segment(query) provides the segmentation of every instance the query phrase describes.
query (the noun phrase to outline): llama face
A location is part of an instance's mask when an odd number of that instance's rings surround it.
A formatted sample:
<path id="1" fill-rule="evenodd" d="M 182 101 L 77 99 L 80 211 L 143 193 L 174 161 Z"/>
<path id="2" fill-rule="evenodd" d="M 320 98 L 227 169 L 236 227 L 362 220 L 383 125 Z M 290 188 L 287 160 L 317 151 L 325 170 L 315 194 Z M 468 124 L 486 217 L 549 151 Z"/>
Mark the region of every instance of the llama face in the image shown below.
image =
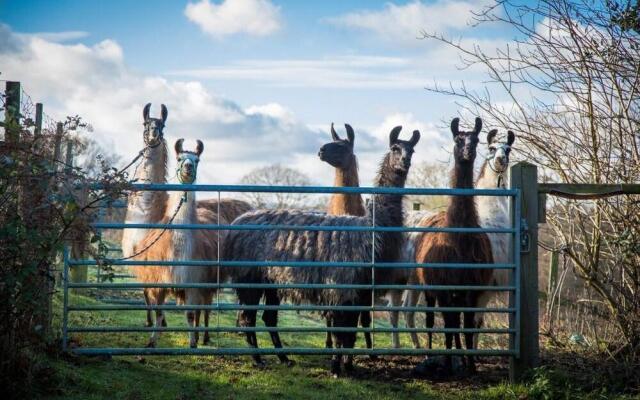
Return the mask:
<path id="1" fill-rule="evenodd" d="M 496 172 L 501 173 L 505 171 L 509 164 L 509 158 L 511 147 L 515 140 L 515 135 L 510 129 L 507 133 L 507 139 L 497 138 L 498 129 L 492 129 L 487 136 L 487 140 L 489 153 L 487 157 L 490 167 Z"/>
<path id="2" fill-rule="evenodd" d="M 177 169 L 176 174 L 180 183 L 187 184 L 191 184 L 196 180 L 198 163 L 199 163 L 199 157 L 203 150 L 203 144 L 200 140 L 196 140 L 198 144 L 195 152 L 182 150 L 182 144 L 185 139 L 180 139 L 175 143 L 175 148 L 177 159 Z"/>
<path id="3" fill-rule="evenodd" d="M 156 147 L 163 141 L 163 130 L 168 114 L 167 108 L 163 103 L 161 106 L 162 119 L 155 118 L 151 118 L 149 114 L 151 103 L 149 103 L 144 106 L 143 112 L 144 124 L 143 122 L 144 129 L 143 140 L 148 147 Z"/>
<path id="4" fill-rule="evenodd" d="M 390 142 L 389 163 L 396 173 L 406 174 L 411 166 L 411 161 L 415 146 L 418 142 L 420 138 L 420 132 L 417 130 L 414 131 L 412 137 L 409 141 L 399 140 L 398 137 L 402 127 L 398 126 L 393 129 L 390 134 Z"/>
<path id="5" fill-rule="evenodd" d="M 477 145 L 480 141 L 478 136 L 482 128 L 482 120 L 478 117 L 476 120 L 474 130 L 470 131 L 460 131 L 458 128 L 459 122 L 459 118 L 453 118 L 451 125 L 451 129 L 454 140 L 454 149 L 453 153 L 456 161 L 463 163 L 472 163 L 475 161 Z"/>
<path id="6" fill-rule="evenodd" d="M 333 141 L 326 144 L 321 147 L 318 153 L 320 159 L 325 162 L 336 168 L 345 169 L 349 168 L 352 164 L 354 160 L 353 152 L 355 135 L 352 127 L 346 123 L 345 126 L 347 133 L 347 139 L 341 139 L 335 131 L 332 122 L 331 129 L 332 137 Z"/>

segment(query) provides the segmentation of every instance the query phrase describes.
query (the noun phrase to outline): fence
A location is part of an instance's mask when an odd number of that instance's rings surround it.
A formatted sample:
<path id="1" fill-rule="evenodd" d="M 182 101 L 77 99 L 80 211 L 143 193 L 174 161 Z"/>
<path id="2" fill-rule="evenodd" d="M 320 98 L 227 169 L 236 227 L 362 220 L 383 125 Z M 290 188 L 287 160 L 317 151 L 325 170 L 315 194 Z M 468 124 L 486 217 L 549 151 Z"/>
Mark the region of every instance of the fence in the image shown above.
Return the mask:
<path id="1" fill-rule="evenodd" d="M 265 192 L 378 194 L 389 194 L 477 196 L 509 196 L 512 205 L 513 225 L 498 229 L 468 228 L 383 227 L 377 226 L 373 215 L 371 226 L 305 226 L 194 224 L 190 225 L 130 224 L 99 222 L 94 225 L 99 229 L 158 229 L 255 230 L 351 231 L 369 232 L 374 235 L 380 232 L 434 232 L 438 231 L 474 233 L 487 232 L 511 235 L 513 263 L 503 264 L 417 264 L 411 260 L 394 263 L 371 262 L 319 263 L 324 267 L 349 268 L 370 268 L 374 277 L 376 268 L 502 268 L 511 270 L 512 284 L 505 286 L 449 286 L 411 285 L 353 284 L 337 283 L 333 285 L 313 284 L 241 284 L 217 281 L 209 284 L 144 284 L 137 282 L 71 282 L 69 277 L 73 269 L 91 266 L 99 269 L 100 262 L 88 259 L 71 259 L 66 251 L 64 273 L 64 312 L 63 345 L 67 348 L 70 334 L 133 333 L 161 331 L 166 332 L 186 332 L 196 330 L 185 326 L 156 328 L 129 326 L 78 326 L 69 324 L 69 313 L 142 311 L 150 308 L 141 302 L 133 303 L 116 299 L 109 304 L 85 305 L 69 305 L 69 290 L 127 290 L 148 287 L 197 288 L 230 289 L 245 287 L 287 289 L 297 288 L 348 289 L 364 289 L 372 291 L 372 299 L 376 299 L 375 290 L 484 290 L 508 292 L 510 301 L 508 307 L 463 308 L 384 306 L 373 302 L 367 306 L 335 306 L 304 304 L 300 305 L 284 304 L 276 307 L 263 305 L 253 306 L 222 302 L 219 296 L 210 306 L 197 308 L 215 311 L 217 323 L 215 327 L 196 329 L 215 333 L 246 332 L 267 332 L 320 333 L 341 331 L 371 332 L 374 345 L 371 349 L 334 349 L 304 346 L 278 348 L 257 348 L 233 346 L 219 346 L 195 349 L 178 347 L 151 348 L 137 347 L 111 347 L 100 345 L 69 349 L 77 354 L 98 355 L 176 355 L 183 354 L 238 355 L 261 354 L 310 354 L 433 355 L 448 354 L 494 356 L 509 356 L 512 361 L 512 375 L 514 379 L 527 367 L 533 365 L 537 356 L 537 345 L 530 348 L 523 348 L 537 342 L 537 329 L 524 331 L 537 322 L 537 303 L 525 297 L 537 292 L 537 282 L 523 286 L 524 279 L 528 279 L 536 273 L 521 271 L 520 265 L 531 265 L 531 251 L 521 252 L 522 236 L 535 240 L 528 231 L 521 231 L 528 224 L 522 220 L 530 205 L 523 201 L 523 194 L 531 193 L 522 166 L 513 166 L 512 171 L 511 189 L 503 190 L 378 188 L 355 187 L 284 187 L 209 185 L 163 185 L 141 184 L 133 185 L 133 190 L 214 192 L 219 193 Z M 263 310 L 275 308 L 280 311 L 320 311 L 333 310 L 378 312 L 383 311 L 441 312 L 445 311 L 495 313 L 506 313 L 509 317 L 509 327 L 504 329 L 482 328 L 449 330 L 441 328 L 403 328 L 385 327 L 374 317 L 371 328 L 330 328 L 323 326 L 240 327 L 220 324 L 220 313 L 248 309 Z M 508 347 L 501 349 L 410 349 L 376 345 L 376 336 L 392 332 L 440 333 L 451 332 L 490 334 L 508 336 Z M 111 261 L 112 265 L 134 267 L 142 265 L 171 266 L 176 265 L 245 268 L 289 266 L 299 268 L 318 266 L 315 262 L 292 261 L 288 262 L 261 260 L 236 262 L 221 260 L 219 256 L 216 260 L 144 262 L 140 261 Z M 188 306 L 164 305 L 151 308 L 173 311 L 188 310 Z"/>

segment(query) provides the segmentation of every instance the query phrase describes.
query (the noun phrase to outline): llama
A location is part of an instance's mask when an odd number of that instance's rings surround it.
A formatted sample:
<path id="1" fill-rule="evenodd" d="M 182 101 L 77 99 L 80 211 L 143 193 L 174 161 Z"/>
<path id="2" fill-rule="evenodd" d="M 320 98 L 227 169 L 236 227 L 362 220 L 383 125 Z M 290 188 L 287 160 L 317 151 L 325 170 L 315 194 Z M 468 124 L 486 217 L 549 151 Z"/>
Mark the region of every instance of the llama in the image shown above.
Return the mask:
<path id="1" fill-rule="evenodd" d="M 331 127 L 332 142 L 326 144 L 321 147 L 318 154 L 319 158 L 335 168 L 334 187 L 358 187 L 359 183 L 357 159 L 353 151 L 354 147 L 355 134 L 353 129 L 349 124 L 345 124 L 345 129 L 347 133 L 347 139 L 341 139 L 335 130 L 332 122 Z M 334 193 L 330 198 L 327 209 L 327 215 L 345 215 L 364 216 L 366 213 L 361 194 L 354 194 Z M 367 328 L 371 326 L 371 314 L 367 311 L 361 311 L 359 317 L 361 326 Z M 372 348 L 371 332 L 364 332 L 365 340 L 367 348 Z M 331 332 L 326 332 L 326 348 L 332 348 L 333 344 Z M 331 328 L 331 319 L 327 317 L 327 327 Z"/>
<path id="2" fill-rule="evenodd" d="M 218 241 L 222 240 L 219 232 L 213 231 L 180 229 L 174 230 L 152 229 L 135 249 L 143 248 L 148 249 L 136 256 L 135 260 L 148 261 L 181 260 L 212 260 L 217 258 Z M 216 282 L 217 269 L 206 266 L 140 266 L 134 270 L 139 281 L 146 283 L 168 283 L 179 284 Z M 210 210 L 198 210 L 196 206 L 195 192 L 172 192 L 169 197 L 165 214 L 160 224 L 183 224 L 204 223 L 203 219 L 209 221 L 218 219 Z M 175 145 L 178 166 L 176 175 L 181 184 L 192 184 L 196 178 L 199 158 L 203 150 L 203 143 L 199 141 L 195 152 L 182 150 L 183 139 L 179 139 Z M 173 291 L 178 299 L 178 303 L 190 306 L 211 304 L 214 289 L 184 288 Z M 165 288 L 148 288 L 149 304 L 156 306 L 163 306 L 166 296 L 172 291 Z M 187 322 L 190 327 L 199 327 L 200 310 L 188 310 L 186 314 Z M 162 326 L 165 314 L 160 310 L 156 310 L 155 328 Z M 189 331 L 190 347 L 197 347 L 198 335 L 197 331 Z M 148 346 L 155 347 L 160 333 L 159 331 L 153 331 Z M 221 223 L 227 222 L 221 219 Z"/>
<path id="3" fill-rule="evenodd" d="M 224 248 L 224 259 L 240 261 L 260 260 L 283 261 L 346 262 L 371 262 L 372 254 L 379 262 L 394 262 L 399 260 L 404 235 L 397 232 L 381 232 L 374 235 L 370 232 L 354 231 L 263 231 L 234 230 L 229 232 Z M 256 224 L 269 225 L 360 226 L 371 226 L 374 215 L 376 226 L 402 226 L 403 211 L 402 204 L 403 195 L 377 194 L 370 202 L 365 216 L 340 216 L 294 210 L 264 210 L 247 213 L 235 220 L 234 225 Z M 238 283 L 261 283 L 366 284 L 371 282 L 371 270 L 366 268 L 311 267 L 299 268 L 278 266 L 261 268 L 243 268 L 234 277 Z M 365 290 L 315 289 L 302 289 L 264 290 L 237 288 L 239 304 L 256 305 L 264 294 L 267 305 L 278 305 L 281 297 L 295 303 L 305 303 L 335 306 L 343 305 L 362 306 L 370 301 L 370 292 Z M 420 132 L 414 131 L 410 141 L 398 140 L 401 127 L 396 127 L 391 131 L 389 149 L 380 166 L 375 182 L 377 187 L 404 187 L 414 149 L 420 138 Z M 332 310 L 328 313 L 335 327 L 357 328 L 359 312 Z M 353 348 L 356 340 L 356 332 L 332 332 L 337 348 Z M 376 269 L 375 283 L 396 284 L 396 269 Z M 256 310 L 241 310 L 240 326 L 256 326 Z M 265 310 L 262 317 L 266 326 L 277 326 L 277 311 Z M 332 357 L 331 368 L 334 375 L 340 374 L 343 357 L 337 354 Z M 250 346 L 258 348 L 255 332 L 247 332 L 246 340 Z M 344 361 L 345 369 L 352 370 L 353 356 L 346 356 Z M 255 363 L 263 363 L 258 355 L 253 355 Z"/>
<path id="4" fill-rule="evenodd" d="M 508 129 L 506 138 L 498 136 L 498 129 L 492 129 L 487 136 L 487 143 L 489 152 L 482 166 L 475 185 L 476 189 L 490 189 L 497 188 L 502 189 L 506 188 L 504 176 L 508 169 L 510 152 L 516 136 L 512 131 Z M 478 196 L 476 201 L 480 225 L 484 228 L 503 228 L 511 225 L 508 198 L 503 196 Z M 509 235 L 498 233 L 487 233 L 492 245 L 493 258 L 495 263 L 507 263 L 511 261 L 509 257 Z M 509 271 L 505 269 L 493 269 L 493 283 L 491 284 L 505 286 L 509 284 Z M 494 291 L 484 291 L 478 301 L 478 307 L 486 307 L 490 300 L 498 294 Z M 483 313 L 476 313 L 476 325 L 479 329 L 483 324 Z M 474 340 L 477 347 L 477 333 Z"/>
<path id="5" fill-rule="evenodd" d="M 143 139 L 145 145 L 142 162 L 136 169 L 133 177 L 133 181 L 144 183 L 162 184 L 166 182 L 167 161 L 168 153 L 166 142 L 163 135 L 163 129 L 167 120 L 168 112 L 165 105 L 161 104 L 161 118 L 151 118 L 149 115 L 151 103 L 147 103 L 143 109 L 143 124 L 144 128 Z M 164 214 L 168 196 L 166 192 L 160 191 L 142 191 L 133 192 L 128 196 L 128 200 L 125 223 L 156 223 L 161 220 Z M 121 242 L 123 257 L 128 258 L 134 254 L 134 248 L 148 233 L 148 229 L 124 229 Z M 151 310 L 147 310 L 147 326 L 153 326 Z M 145 303 L 149 305 L 148 289 L 143 290 Z"/>
<path id="6" fill-rule="evenodd" d="M 493 263 L 493 259 L 490 240 L 486 234 L 454 233 L 436 232 L 438 233 L 422 233 L 415 249 L 415 260 L 419 263 Z M 476 118 L 474 130 L 468 132 L 458 131 L 459 119 L 455 118 L 450 125 L 454 141 L 453 153 L 455 162 L 450 183 L 453 188 L 473 189 L 473 169 L 478 141 L 478 135 L 482 127 L 482 119 Z M 480 227 L 474 196 L 451 196 L 447 210 L 422 220 L 419 225 L 429 227 Z M 419 283 L 430 285 L 488 285 L 492 278 L 492 270 L 484 268 L 467 269 L 449 268 L 422 268 L 417 271 Z M 435 296 L 440 307 L 477 307 L 480 293 L 473 290 L 447 290 L 435 292 Z M 445 311 L 443 315 L 445 328 L 455 329 L 460 327 L 460 312 Z M 445 337 L 446 348 L 451 349 L 454 336 L 456 340 L 456 348 L 461 348 L 460 335 L 446 332 Z M 474 328 L 475 312 L 463 312 L 464 328 Z M 473 333 L 465 333 L 465 345 L 467 349 L 474 349 Z M 476 371 L 473 356 L 467 356 L 467 367 L 471 372 Z M 452 369 L 452 357 L 446 356 L 446 371 L 450 373 Z M 434 297 L 432 293 L 426 292 L 427 299 Z"/>
<path id="7" fill-rule="evenodd" d="M 339 137 L 332 123 L 331 132 L 333 141 L 322 146 L 318 154 L 320 159 L 326 162 L 335 168 L 334 187 L 359 187 L 357 159 L 353 152 L 355 136 L 353 129 L 349 124 L 345 124 L 345 128 L 348 138 L 344 140 Z M 360 194 L 352 194 L 334 193 L 331 197 L 327 209 L 327 215 L 346 215 L 365 216 L 365 208 Z M 398 306 L 400 302 L 402 291 L 392 290 L 387 293 L 390 306 Z M 369 328 L 371 324 L 371 313 L 367 311 L 362 311 L 359 318 L 361 327 Z M 390 322 L 393 327 L 397 329 L 399 311 L 390 311 Z M 399 336 L 398 332 L 392 332 L 392 340 L 394 348 L 400 348 Z M 364 332 L 366 347 L 372 349 L 371 332 Z M 333 348 L 332 335 L 327 331 L 326 340 L 326 348 Z M 327 318 L 327 327 L 330 327 L 331 321 Z"/>

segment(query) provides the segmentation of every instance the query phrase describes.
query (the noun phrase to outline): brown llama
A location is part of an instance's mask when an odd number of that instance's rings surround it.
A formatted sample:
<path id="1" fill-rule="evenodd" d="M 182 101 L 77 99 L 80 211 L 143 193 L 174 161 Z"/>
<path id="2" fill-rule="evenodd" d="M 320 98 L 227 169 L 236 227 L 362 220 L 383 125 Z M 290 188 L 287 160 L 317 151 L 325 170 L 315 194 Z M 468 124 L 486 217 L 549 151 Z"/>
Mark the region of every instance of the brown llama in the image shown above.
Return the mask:
<path id="1" fill-rule="evenodd" d="M 451 233 L 437 232 L 421 234 L 415 250 L 415 262 L 420 263 L 493 263 L 491 243 L 487 235 L 483 233 Z M 479 134 L 482 127 L 482 119 L 476 118 L 474 131 L 464 132 L 458 129 L 459 119 L 455 118 L 451 124 L 454 143 L 453 153 L 455 162 L 451 178 L 451 188 L 473 189 L 473 171 Z M 422 268 L 417 271 L 418 283 L 428 285 L 489 285 L 492 278 L 492 270 L 485 268 Z M 432 227 L 459 227 L 480 228 L 474 196 L 450 196 L 447 210 L 422 220 L 419 226 Z M 435 297 L 440 307 L 477 307 L 481 291 L 471 290 L 440 290 L 435 292 Z M 445 328 L 450 329 L 460 328 L 460 312 L 442 311 Z M 475 313 L 471 311 L 463 312 L 463 325 L 465 329 L 475 328 Z M 454 336 L 456 340 L 456 348 L 461 349 L 460 335 L 446 332 L 445 337 L 446 349 L 451 349 Z M 470 350 L 474 348 L 473 333 L 465 333 L 465 347 Z M 469 354 L 467 367 L 470 372 L 476 371 L 473 357 Z M 446 356 L 446 373 L 452 373 L 452 357 Z M 426 292 L 427 299 L 433 298 L 434 293 Z"/>
<path id="2" fill-rule="evenodd" d="M 218 244 L 222 239 L 222 233 L 215 231 L 180 229 L 173 230 L 151 229 L 139 246 L 148 249 L 134 258 L 141 261 L 209 260 L 216 260 Z M 164 283 L 183 284 L 216 282 L 218 269 L 208 266 L 177 266 L 140 266 L 135 269 L 135 274 L 139 281 L 145 283 Z M 208 210 L 196 209 L 195 192 L 171 192 L 162 223 L 183 224 L 204 223 L 218 220 L 217 216 Z M 184 304 L 188 306 L 211 305 L 214 289 L 186 288 L 174 290 L 163 288 L 148 288 L 149 304 L 156 306 L 162 306 L 167 296 L 172 292 L 176 295 L 179 304 Z M 183 139 L 179 139 L 175 146 L 178 164 L 177 177 L 180 183 L 189 184 L 195 182 L 199 157 L 203 150 L 203 144 L 199 139 L 196 152 L 182 150 Z M 200 310 L 194 308 L 185 312 L 189 327 L 199 327 Z M 163 325 L 164 313 L 160 310 L 156 310 L 155 329 Z M 190 331 L 190 347 L 197 347 L 198 331 Z M 154 331 L 147 346 L 155 348 L 160 331 Z M 208 342 L 208 332 L 205 331 L 205 342 Z M 221 218 L 220 223 L 228 223 Z"/>

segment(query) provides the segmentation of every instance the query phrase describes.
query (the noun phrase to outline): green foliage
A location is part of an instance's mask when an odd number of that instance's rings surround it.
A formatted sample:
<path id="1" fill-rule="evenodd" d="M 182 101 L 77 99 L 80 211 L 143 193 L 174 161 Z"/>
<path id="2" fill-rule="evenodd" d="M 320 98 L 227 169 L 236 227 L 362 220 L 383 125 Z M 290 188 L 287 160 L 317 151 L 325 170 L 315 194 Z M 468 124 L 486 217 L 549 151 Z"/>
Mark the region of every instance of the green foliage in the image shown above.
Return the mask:
<path id="1" fill-rule="evenodd" d="M 112 170 L 109 165 L 102 164 L 102 173 L 90 177 L 83 169 L 64 164 L 54 158 L 55 143 L 72 144 L 81 132 L 89 127 L 78 117 L 70 117 L 63 125 L 62 137 L 48 130 L 42 130 L 39 136 L 32 134 L 33 120 L 15 111 L 9 115 L 15 117 L 4 122 L 8 141 L 0 143 L 0 257 L 0 327 L 0 384 L 5 391 L 16 397 L 26 397 L 34 382 L 41 377 L 42 368 L 35 355 L 43 351 L 52 342 L 50 305 L 54 287 L 55 272 L 53 265 L 57 254 L 65 244 L 84 243 L 92 231 L 90 225 L 96 214 L 96 210 L 104 200 L 118 197 L 127 185 L 123 177 Z M 80 189 L 96 182 L 106 184 L 107 190 Z M 99 238 L 93 243 L 98 252 L 104 251 Z"/>

